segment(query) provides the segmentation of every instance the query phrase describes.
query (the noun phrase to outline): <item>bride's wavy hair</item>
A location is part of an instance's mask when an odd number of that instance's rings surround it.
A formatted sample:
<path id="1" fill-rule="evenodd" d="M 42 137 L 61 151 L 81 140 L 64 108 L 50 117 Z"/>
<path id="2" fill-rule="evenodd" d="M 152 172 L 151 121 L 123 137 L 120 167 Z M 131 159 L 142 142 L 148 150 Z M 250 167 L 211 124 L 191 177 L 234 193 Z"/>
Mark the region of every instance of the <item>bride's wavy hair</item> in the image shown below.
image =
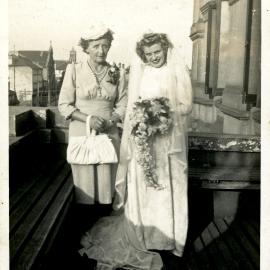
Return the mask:
<path id="1" fill-rule="evenodd" d="M 94 40 L 105 39 L 109 40 L 110 46 L 113 40 L 113 36 L 111 32 L 109 31 L 107 32 L 102 36 L 97 39 L 85 39 L 81 38 L 79 41 L 78 45 L 82 48 L 83 52 L 87 53 L 86 51 L 88 47 L 90 42 Z"/>
<path id="2" fill-rule="evenodd" d="M 155 44 L 161 44 L 162 49 L 163 49 L 167 55 L 167 52 L 168 48 L 172 48 L 173 46 L 166 34 L 162 33 L 146 33 L 148 34 L 144 34 L 142 38 L 136 45 L 136 52 L 138 55 L 142 60 L 145 64 L 147 61 L 147 60 L 144 53 L 143 47 L 147 47 L 151 46 Z"/>

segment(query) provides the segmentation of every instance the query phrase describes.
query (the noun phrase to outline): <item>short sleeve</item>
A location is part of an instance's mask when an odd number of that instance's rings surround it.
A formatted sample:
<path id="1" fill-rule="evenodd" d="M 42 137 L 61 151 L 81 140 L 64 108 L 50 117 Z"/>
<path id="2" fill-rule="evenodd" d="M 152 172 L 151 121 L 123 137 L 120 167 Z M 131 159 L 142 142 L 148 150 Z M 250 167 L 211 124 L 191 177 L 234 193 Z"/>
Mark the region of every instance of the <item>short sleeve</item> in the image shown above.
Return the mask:
<path id="1" fill-rule="evenodd" d="M 75 106 L 75 102 L 76 98 L 75 93 L 76 88 L 75 75 L 75 68 L 76 67 L 71 64 L 69 64 L 66 69 L 65 75 L 64 78 L 60 92 L 58 104 L 58 108 L 61 115 L 65 117 L 66 120 L 70 119 L 73 112 L 77 110 Z"/>

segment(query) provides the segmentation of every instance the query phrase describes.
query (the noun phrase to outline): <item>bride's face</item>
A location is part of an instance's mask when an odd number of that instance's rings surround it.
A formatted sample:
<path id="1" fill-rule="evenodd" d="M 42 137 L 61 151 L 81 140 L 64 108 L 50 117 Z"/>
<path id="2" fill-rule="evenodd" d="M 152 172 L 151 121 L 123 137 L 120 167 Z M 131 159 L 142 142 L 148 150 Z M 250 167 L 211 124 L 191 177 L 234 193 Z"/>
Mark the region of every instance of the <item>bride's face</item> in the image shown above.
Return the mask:
<path id="1" fill-rule="evenodd" d="M 160 43 L 157 43 L 150 46 L 144 46 L 143 49 L 147 62 L 150 66 L 157 68 L 159 68 L 164 65 L 164 64 L 166 60 L 166 54 Z"/>

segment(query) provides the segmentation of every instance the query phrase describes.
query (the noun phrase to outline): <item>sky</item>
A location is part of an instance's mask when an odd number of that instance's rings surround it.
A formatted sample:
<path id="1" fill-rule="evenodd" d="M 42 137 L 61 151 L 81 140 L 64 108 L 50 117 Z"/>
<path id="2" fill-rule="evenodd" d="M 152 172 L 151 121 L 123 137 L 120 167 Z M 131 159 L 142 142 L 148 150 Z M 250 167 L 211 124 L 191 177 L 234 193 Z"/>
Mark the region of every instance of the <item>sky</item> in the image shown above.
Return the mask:
<path id="1" fill-rule="evenodd" d="M 108 56 L 108 61 L 120 62 L 128 64 L 134 51 L 135 43 L 142 34 L 149 30 L 167 33 L 170 38 L 176 47 L 180 48 L 185 61 L 190 67 L 192 51 L 192 43 L 189 37 L 193 13 L 193 0 L 85 0 L 10 0 L 8 1 L 9 9 L 9 50 L 12 50 L 15 45 L 15 50 L 48 50 L 51 40 L 54 51 L 54 58 L 66 60 L 72 47 L 76 49 L 79 60 L 84 55 L 81 50 L 77 45 L 81 33 L 91 25 L 97 22 L 102 22 L 109 26 L 114 32 L 114 40 Z"/>

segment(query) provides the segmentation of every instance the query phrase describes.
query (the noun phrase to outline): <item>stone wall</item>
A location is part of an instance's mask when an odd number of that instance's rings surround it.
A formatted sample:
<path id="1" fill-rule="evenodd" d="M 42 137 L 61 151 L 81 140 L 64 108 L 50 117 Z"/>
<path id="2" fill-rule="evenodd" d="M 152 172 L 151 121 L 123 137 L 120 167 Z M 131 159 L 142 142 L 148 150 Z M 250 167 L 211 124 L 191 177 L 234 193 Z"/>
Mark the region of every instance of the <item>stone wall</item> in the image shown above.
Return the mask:
<path id="1" fill-rule="evenodd" d="M 192 71 L 191 74 L 194 93 L 193 124 L 191 128 L 195 127 L 195 131 L 204 131 L 205 125 L 222 123 L 222 129 L 219 131 L 223 133 L 242 134 L 258 134 L 260 127 L 260 88 L 260 43 L 261 31 L 260 26 L 261 0 L 210 0 L 206 1 L 194 0 L 194 14 L 190 37 L 193 42 Z M 254 111 L 256 114 L 255 118 L 253 115 Z"/>

